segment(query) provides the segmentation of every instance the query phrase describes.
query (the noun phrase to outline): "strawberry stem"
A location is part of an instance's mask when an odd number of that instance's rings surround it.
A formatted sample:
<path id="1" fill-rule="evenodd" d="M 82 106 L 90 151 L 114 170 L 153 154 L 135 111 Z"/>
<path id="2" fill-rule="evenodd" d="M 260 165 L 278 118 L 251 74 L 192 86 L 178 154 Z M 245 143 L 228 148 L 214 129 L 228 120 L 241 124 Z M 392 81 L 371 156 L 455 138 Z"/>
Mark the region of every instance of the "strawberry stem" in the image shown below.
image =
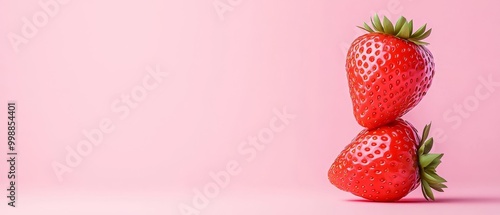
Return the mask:
<path id="1" fill-rule="evenodd" d="M 429 43 L 422 41 L 431 35 L 432 29 L 426 30 L 427 25 L 425 24 L 419 28 L 413 33 L 413 20 L 408 21 L 405 17 L 401 16 L 398 20 L 394 26 L 391 21 L 386 17 L 384 16 L 382 22 L 379 17 L 376 13 L 371 20 L 372 27 L 365 23 L 361 26 L 357 26 L 360 28 L 370 33 L 378 32 L 395 36 L 399 38 L 407 40 L 414 43 L 418 45 L 428 45 Z"/>
<path id="2" fill-rule="evenodd" d="M 442 158 L 444 154 L 435 154 L 429 153 L 431 150 L 434 142 L 432 137 L 428 139 L 429 133 L 431 126 L 431 122 L 425 126 L 423 131 L 422 138 L 419 144 L 418 152 L 419 165 L 422 190 L 424 196 L 426 200 L 435 200 L 432 190 L 435 190 L 439 192 L 444 192 L 443 188 L 447 188 L 447 186 L 443 184 L 448 181 L 438 175 L 436 169 L 441 162 L 441 158 Z"/>

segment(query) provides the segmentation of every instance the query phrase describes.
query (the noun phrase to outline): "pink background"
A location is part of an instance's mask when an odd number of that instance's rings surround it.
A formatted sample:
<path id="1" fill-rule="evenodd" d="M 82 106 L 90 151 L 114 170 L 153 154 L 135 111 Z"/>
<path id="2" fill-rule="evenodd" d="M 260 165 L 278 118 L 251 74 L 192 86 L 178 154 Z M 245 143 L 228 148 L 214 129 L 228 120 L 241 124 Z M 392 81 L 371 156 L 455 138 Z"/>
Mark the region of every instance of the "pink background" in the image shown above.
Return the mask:
<path id="1" fill-rule="evenodd" d="M 412 207 L 420 207 L 423 199 L 419 190 L 412 193 L 400 204 L 361 203 L 358 198 L 334 188 L 327 180 L 327 170 L 339 152 L 362 129 L 353 118 L 344 69 L 345 49 L 361 32 L 355 28 L 376 12 L 387 15 L 393 20 L 402 15 L 415 20 L 416 25 L 427 23 L 433 30 L 428 47 L 435 56 L 436 75 L 429 93 L 417 107 L 404 117 L 420 130 L 432 120 L 436 142 L 434 150 L 445 153 L 444 162 L 437 171 L 449 181 L 446 192 L 437 194 L 438 202 L 426 204 L 426 209 L 444 212 L 493 214 L 500 209 L 500 173 L 498 169 L 500 84 L 486 87 L 480 79 L 500 82 L 500 72 L 497 64 L 500 50 L 499 29 L 494 23 L 500 19 L 497 1 L 414 1 L 410 0 L 356 1 L 181 0 L 173 1 L 149 0 L 142 1 L 94 0 L 57 2 L 58 9 L 26 44 L 19 44 L 17 53 L 9 40 L 10 32 L 22 36 L 23 16 L 30 20 L 37 14 L 45 13 L 38 2 L 52 2 L 56 0 L 0 0 L 0 119 L 0 138 L 6 140 L 6 101 L 15 100 L 18 105 L 18 208 L 7 207 L 7 162 L 0 162 L 0 214 L 82 214 L 106 212 L 120 214 L 180 214 L 179 205 L 192 205 L 196 189 L 202 190 L 213 181 L 209 173 L 223 171 L 232 160 L 240 164 L 238 173 L 231 177 L 227 187 L 220 189 L 207 206 L 199 210 L 200 214 L 332 214 L 372 212 L 378 214 L 422 213 Z M 106 118 L 112 121 L 114 129 L 76 166 L 59 181 L 52 167 L 53 162 L 65 163 L 66 147 L 74 148 L 86 138 L 82 132 L 98 128 L 101 120 Z M 140 87 L 148 73 L 146 67 L 156 65 L 169 74 L 123 119 L 112 108 L 113 104 Z M 269 129 L 269 124 L 284 107 L 295 117 L 251 158 L 238 150 L 243 141 Z M 230 9 L 218 17 L 213 2 L 221 3 Z M 1 141 L 0 160 L 6 160 L 6 141 Z"/>

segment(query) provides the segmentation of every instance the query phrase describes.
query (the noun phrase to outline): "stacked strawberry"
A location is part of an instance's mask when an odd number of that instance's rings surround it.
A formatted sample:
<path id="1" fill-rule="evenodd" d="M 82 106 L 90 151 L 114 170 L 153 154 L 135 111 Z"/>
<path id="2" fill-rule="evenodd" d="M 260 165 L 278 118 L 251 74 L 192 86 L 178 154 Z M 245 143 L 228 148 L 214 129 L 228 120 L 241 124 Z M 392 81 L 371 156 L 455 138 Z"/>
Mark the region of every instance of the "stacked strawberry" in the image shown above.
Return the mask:
<path id="1" fill-rule="evenodd" d="M 430 87 L 434 73 L 434 65 L 432 53 L 424 46 L 428 44 L 422 41 L 430 35 L 432 29 L 426 30 L 426 24 L 413 33 L 413 21 L 408 21 L 402 16 L 394 26 L 385 16 L 382 22 L 376 14 L 372 20 L 372 27 L 364 23 L 363 29 L 370 32 L 357 38 L 352 44 L 347 55 L 346 65 L 350 94 L 352 100 L 354 116 L 359 124 L 365 127 L 340 154 L 332 165 L 328 173 L 329 181 L 340 189 L 373 201 L 397 201 L 415 189 L 421 184 L 423 194 L 426 199 L 434 200 L 432 189 L 443 193 L 446 180 L 436 174 L 436 168 L 441 162 L 442 154 L 429 154 L 433 144 L 433 139 L 428 137 L 430 125 L 425 126 L 422 136 L 418 136 L 415 128 L 408 122 L 400 118 L 419 103 Z"/>

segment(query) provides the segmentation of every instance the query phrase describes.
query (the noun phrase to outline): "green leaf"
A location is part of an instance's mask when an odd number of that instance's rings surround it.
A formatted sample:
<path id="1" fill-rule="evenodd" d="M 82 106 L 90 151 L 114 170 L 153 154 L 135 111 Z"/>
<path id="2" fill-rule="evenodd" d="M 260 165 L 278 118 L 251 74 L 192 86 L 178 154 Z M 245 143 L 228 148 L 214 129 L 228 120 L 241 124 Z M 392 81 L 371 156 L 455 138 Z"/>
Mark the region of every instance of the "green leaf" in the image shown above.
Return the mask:
<path id="1" fill-rule="evenodd" d="M 399 33 L 399 32 L 401 29 L 404 23 L 406 23 L 406 18 L 403 16 L 401 16 L 396 23 L 395 28 L 394 30 L 396 34 Z"/>
<path id="2" fill-rule="evenodd" d="M 383 24 L 384 32 L 388 34 L 392 34 L 391 35 L 394 33 L 394 29 L 393 25 L 389 19 L 385 16 L 384 15 Z"/>
<path id="3" fill-rule="evenodd" d="M 432 31 L 432 29 L 429 29 L 429 30 L 420 36 L 413 39 L 420 40 L 422 40 L 427 38 L 429 35 L 430 37 L 430 35 Z"/>
<path id="4" fill-rule="evenodd" d="M 424 154 L 428 154 L 431 150 L 433 146 L 433 139 L 432 137 L 428 139 L 424 144 L 424 149 L 425 147 Z"/>
<path id="5" fill-rule="evenodd" d="M 447 186 L 441 183 L 429 183 L 429 185 L 431 188 L 440 192 L 444 192 L 444 190 L 442 189 L 447 188 L 448 188 Z"/>
<path id="6" fill-rule="evenodd" d="M 440 159 L 443 155 L 444 154 L 424 154 L 420 156 L 419 161 L 420 164 L 422 168 L 424 168 L 428 166 L 431 162 L 438 158 Z"/>
<path id="7" fill-rule="evenodd" d="M 429 183 L 443 183 L 443 181 L 441 181 L 435 178 L 426 171 L 425 170 L 423 174 L 422 174 L 424 181 L 428 182 Z"/>
<path id="8" fill-rule="evenodd" d="M 425 173 L 426 173 L 434 179 L 436 179 L 434 180 L 438 182 L 436 183 L 441 183 L 448 182 L 445 179 L 435 173 L 436 172 L 430 171 L 425 171 Z"/>
<path id="9" fill-rule="evenodd" d="M 413 30 L 413 21 L 412 19 L 409 23 L 409 30 L 410 36 L 412 34 Z"/>
<path id="10" fill-rule="evenodd" d="M 427 195 L 431 200 L 435 200 L 434 197 L 434 196 L 431 189 L 429 184 L 424 180 L 422 180 L 422 186 L 425 192 L 424 191 L 424 195 Z"/>
<path id="11" fill-rule="evenodd" d="M 375 14 L 373 19 L 372 23 L 375 29 L 380 32 L 384 32 L 384 29 L 379 18 L 377 14 Z"/>
<path id="12" fill-rule="evenodd" d="M 402 27 L 398 34 L 395 36 L 398 37 L 406 39 L 409 38 L 410 34 L 409 23 L 405 23 Z"/>
<path id="13" fill-rule="evenodd" d="M 436 168 L 431 167 L 427 166 L 426 168 L 425 166 L 425 171 L 432 172 L 436 172 Z"/>
<path id="14" fill-rule="evenodd" d="M 408 40 L 418 45 L 429 45 L 430 43 L 425 42 L 417 40 L 415 40 L 411 38 L 408 39 Z"/>
<path id="15" fill-rule="evenodd" d="M 421 144 L 418 150 L 418 157 L 420 157 L 424 154 L 425 148 L 425 144 Z"/>
<path id="16" fill-rule="evenodd" d="M 430 183 L 442 183 L 440 182 L 436 179 L 434 178 L 425 171 L 423 171 L 425 172 L 420 175 L 422 175 L 422 179 L 427 182 Z"/>
<path id="17" fill-rule="evenodd" d="M 441 159 L 439 158 L 440 159 L 436 159 L 432 161 L 429 165 L 424 168 L 428 169 L 434 169 L 434 171 L 441 162 Z"/>
<path id="18" fill-rule="evenodd" d="M 370 18 L 370 21 L 374 30 L 374 31 L 378 31 L 378 30 L 375 25 L 373 19 L 374 18 Z"/>
<path id="19" fill-rule="evenodd" d="M 368 25 L 369 24 L 364 23 L 364 27 L 361 29 L 363 29 L 371 33 L 375 31 Z"/>
<path id="20" fill-rule="evenodd" d="M 441 188 L 436 186 L 436 184 L 430 183 L 429 186 L 433 189 L 440 192 L 444 192 L 445 191 Z"/>
<path id="21" fill-rule="evenodd" d="M 413 38 L 417 37 L 421 35 L 425 32 L 426 26 L 426 24 L 425 24 L 422 26 L 416 31 L 411 35 L 411 38 Z"/>
<path id="22" fill-rule="evenodd" d="M 427 139 L 430 131 L 431 125 L 433 123 L 429 123 L 429 124 L 425 126 L 423 132 L 422 137 L 422 141 L 428 140 Z"/>
<path id="23" fill-rule="evenodd" d="M 435 185 L 441 188 L 448 188 L 445 184 L 439 183 L 441 184 L 437 184 Z"/>
<path id="24" fill-rule="evenodd" d="M 424 188 L 424 186 L 423 182 L 424 184 L 423 180 L 421 186 L 422 193 L 424 197 L 427 201 L 429 201 L 429 197 L 428 199 L 426 192 Z"/>
<path id="25" fill-rule="evenodd" d="M 448 188 L 447 186 L 441 183 L 435 183 L 437 184 L 431 183 L 429 183 L 430 187 L 437 190 L 437 188 L 441 189 L 441 190 L 440 192 L 444 192 L 444 190 L 442 190 L 443 188 Z"/>

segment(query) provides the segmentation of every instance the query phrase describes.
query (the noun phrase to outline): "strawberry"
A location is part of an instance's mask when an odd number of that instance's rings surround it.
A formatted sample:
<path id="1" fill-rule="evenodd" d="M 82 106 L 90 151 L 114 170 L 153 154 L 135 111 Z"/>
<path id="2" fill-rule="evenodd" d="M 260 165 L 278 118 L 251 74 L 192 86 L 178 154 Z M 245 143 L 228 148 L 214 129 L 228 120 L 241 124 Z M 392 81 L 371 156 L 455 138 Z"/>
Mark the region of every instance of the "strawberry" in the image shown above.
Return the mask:
<path id="1" fill-rule="evenodd" d="M 436 174 L 436 168 L 441 162 L 442 154 L 429 154 L 433 144 L 433 138 L 427 139 L 431 124 L 425 126 L 421 141 L 415 128 L 409 123 L 400 118 L 390 123 L 372 130 L 362 130 L 340 154 L 331 166 L 328 175 L 330 182 L 338 188 L 364 198 L 375 201 L 397 201 L 422 184 L 422 189 L 425 199 L 435 200 L 431 189 L 442 192 L 446 185 L 442 184 L 447 181 Z"/>
<path id="2" fill-rule="evenodd" d="M 426 30 L 426 24 L 413 33 L 413 21 L 408 21 L 402 16 L 394 26 L 385 16 L 382 23 L 376 14 L 372 21 L 373 29 L 365 23 L 363 29 L 370 32 L 355 39 L 347 53 L 346 66 L 350 95 L 352 100 L 354 116 L 361 126 L 371 129 L 388 123 L 405 114 L 419 103 L 430 87 L 434 73 L 433 54 L 425 47 L 428 43 L 421 41 L 430 35 L 432 29 Z"/>

